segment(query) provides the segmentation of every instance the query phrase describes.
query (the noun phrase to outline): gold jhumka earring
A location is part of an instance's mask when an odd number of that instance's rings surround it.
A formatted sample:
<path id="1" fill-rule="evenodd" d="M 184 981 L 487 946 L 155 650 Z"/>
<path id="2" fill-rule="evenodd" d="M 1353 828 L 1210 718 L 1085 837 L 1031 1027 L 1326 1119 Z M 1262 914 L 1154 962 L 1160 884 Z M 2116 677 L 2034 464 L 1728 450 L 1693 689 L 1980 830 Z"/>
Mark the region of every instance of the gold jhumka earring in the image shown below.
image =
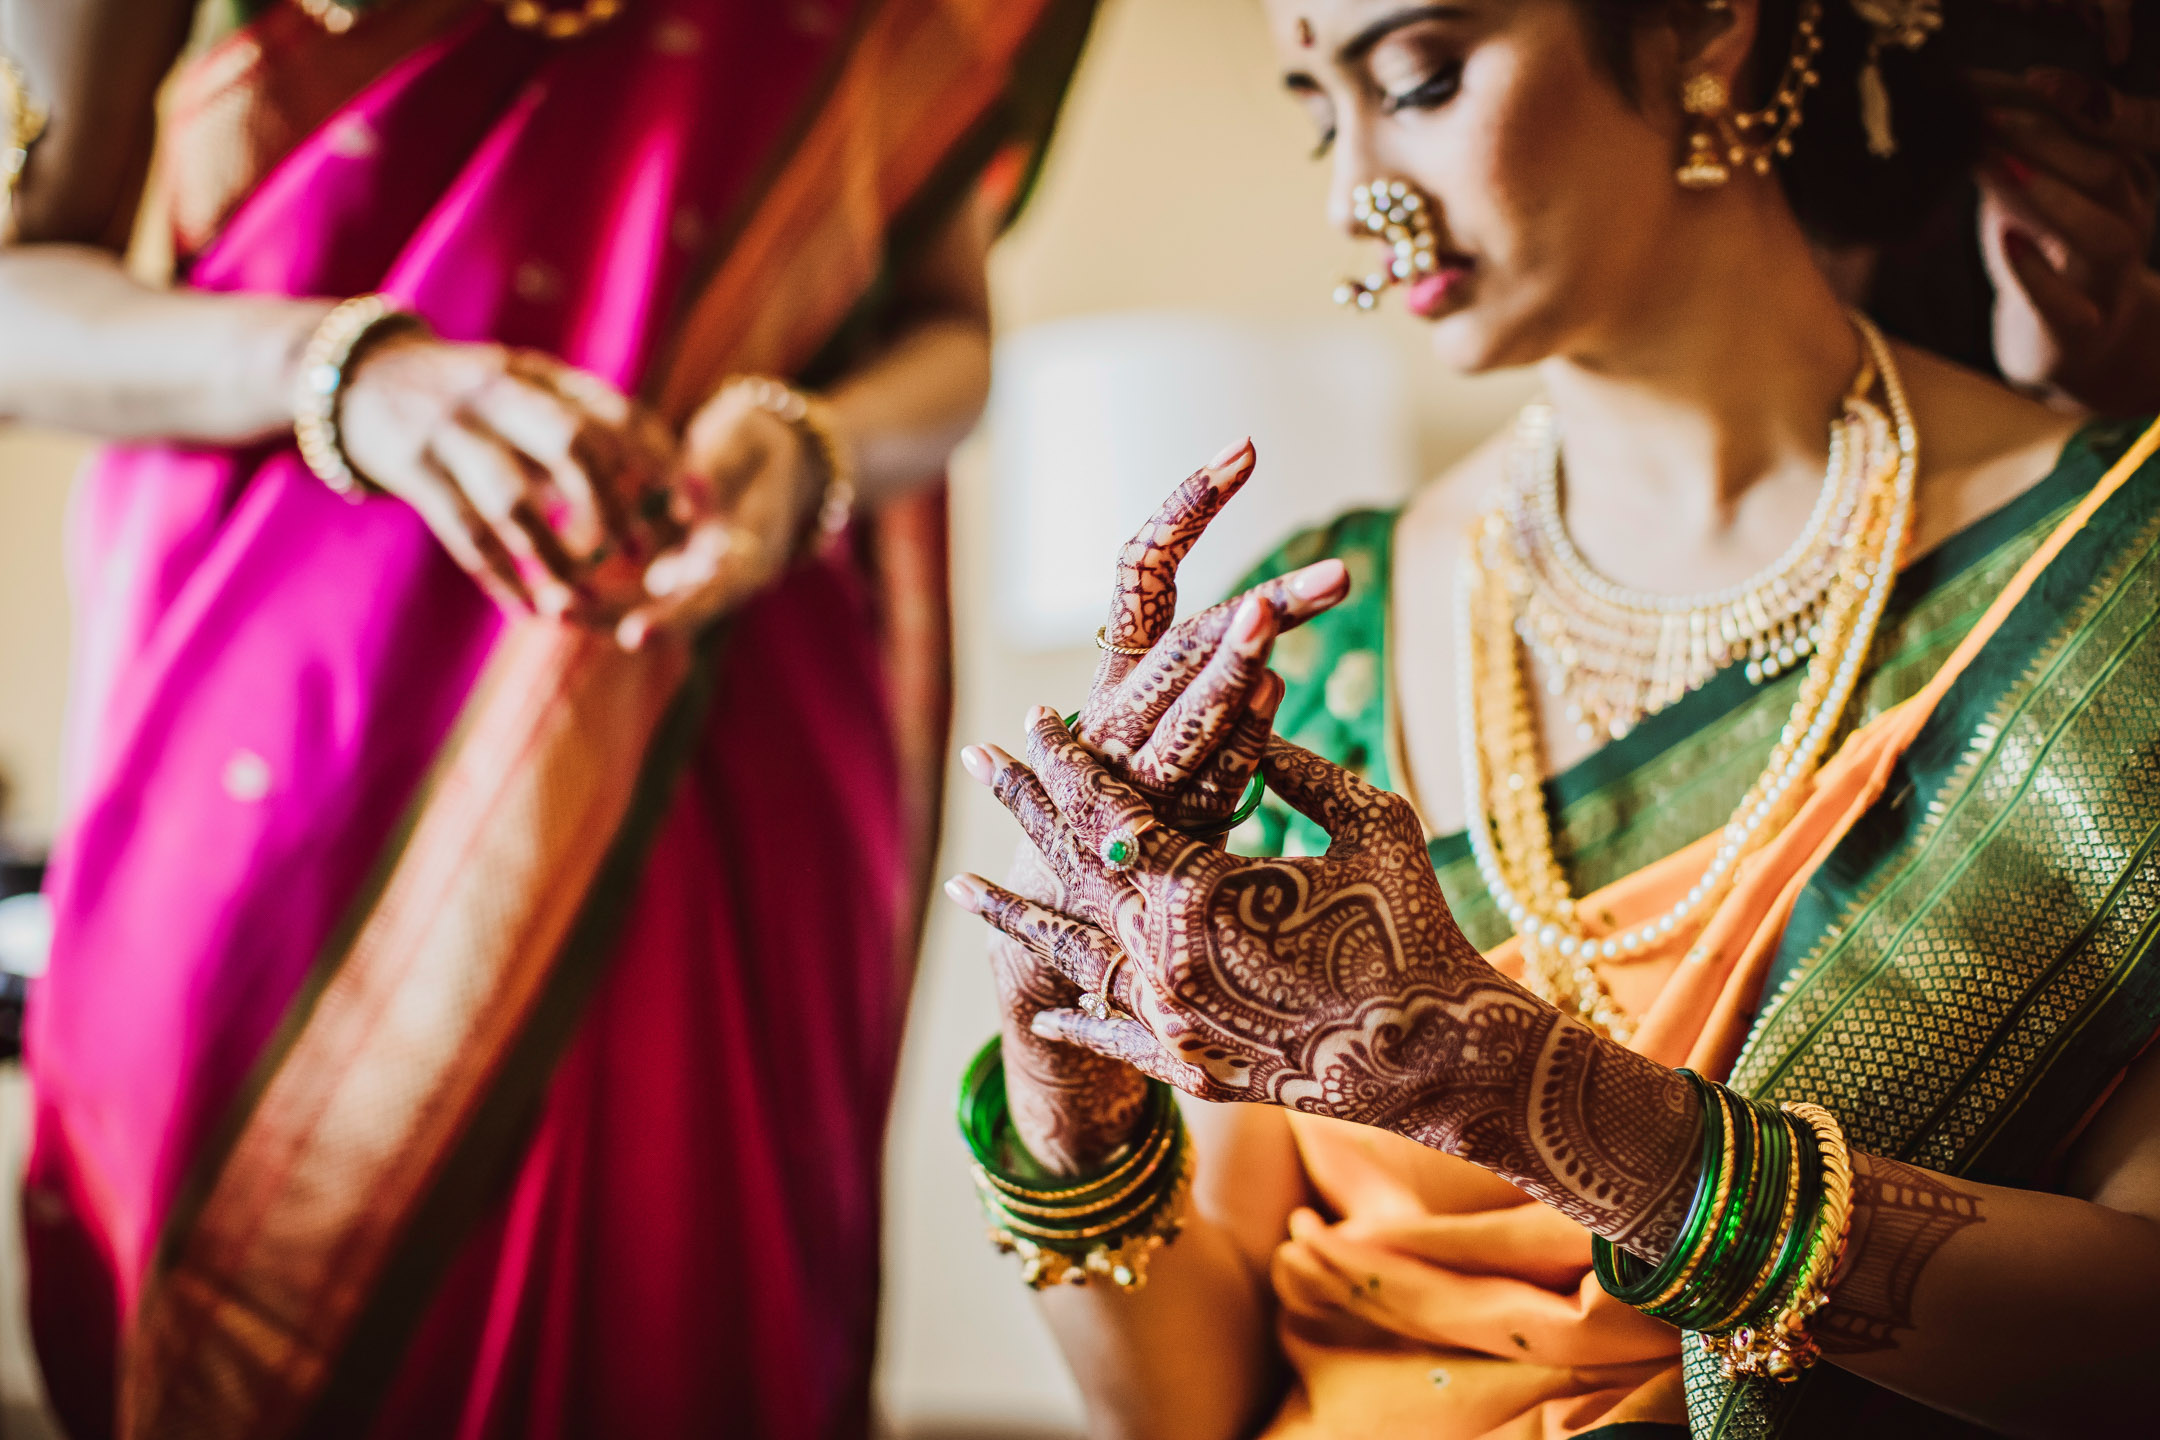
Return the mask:
<path id="1" fill-rule="evenodd" d="M 1417 186 L 1399 179 L 1378 179 L 1355 188 L 1352 195 L 1353 216 L 1365 229 L 1388 244 L 1390 252 L 1383 268 L 1364 277 L 1343 280 L 1334 290 L 1335 303 L 1371 312 L 1382 290 L 1435 272 L 1437 262 L 1430 201 Z"/>
<path id="2" fill-rule="evenodd" d="M 1708 72 L 1693 75 L 1683 85 L 1682 108 L 1690 118 L 1687 156 L 1675 172 L 1681 186 L 1698 190 L 1715 188 L 1726 183 L 1735 169 L 1746 167 L 1767 175 L 1775 159 L 1791 154 L 1793 135 L 1801 124 L 1804 95 L 1820 82 L 1816 62 L 1822 47 L 1820 0 L 1805 0 L 1798 15 L 1793 51 L 1767 106 L 1751 111 L 1733 111 L 1724 82 Z"/>

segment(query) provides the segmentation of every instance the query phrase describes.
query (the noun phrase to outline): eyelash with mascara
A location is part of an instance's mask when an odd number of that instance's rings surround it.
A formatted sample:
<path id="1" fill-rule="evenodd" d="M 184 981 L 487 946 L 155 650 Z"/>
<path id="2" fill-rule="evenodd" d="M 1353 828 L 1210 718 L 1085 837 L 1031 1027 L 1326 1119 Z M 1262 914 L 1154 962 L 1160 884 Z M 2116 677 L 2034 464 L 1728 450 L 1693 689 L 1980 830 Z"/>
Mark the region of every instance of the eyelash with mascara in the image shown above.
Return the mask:
<path id="1" fill-rule="evenodd" d="M 1393 116 L 1404 110 L 1427 110 L 1436 108 L 1452 99 L 1460 88 L 1462 66 L 1459 61 L 1444 66 L 1414 88 L 1401 94 L 1384 97 L 1381 102 L 1382 113 Z M 1336 137 L 1336 130 L 1331 126 L 1322 136 L 1312 155 L 1315 160 L 1323 158 L 1329 153 Z"/>

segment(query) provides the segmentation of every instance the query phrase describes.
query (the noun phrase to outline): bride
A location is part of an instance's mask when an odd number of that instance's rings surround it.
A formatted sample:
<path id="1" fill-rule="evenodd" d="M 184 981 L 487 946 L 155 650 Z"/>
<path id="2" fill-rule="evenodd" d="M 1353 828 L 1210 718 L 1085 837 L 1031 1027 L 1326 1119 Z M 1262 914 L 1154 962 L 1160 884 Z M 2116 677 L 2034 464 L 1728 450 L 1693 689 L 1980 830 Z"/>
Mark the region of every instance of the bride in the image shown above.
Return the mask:
<path id="1" fill-rule="evenodd" d="M 1356 512 L 1287 543 L 1243 596 L 1172 627 L 1177 560 L 1254 467 L 1237 446 L 1186 482 L 1124 554 L 1096 685 L 1076 718 L 1031 714 L 1025 762 L 990 744 L 962 754 L 1030 835 L 1008 887 L 962 875 L 947 890 L 991 923 L 1005 1026 L 964 1080 L 961 1119 L 994 1235 L 1020 1253 L 1103 1435 L 1201 1437 L 2128 1434 L 2160 1405 L 2160 1062 L 2139 1059 L 2160 1024 L 2154 843 L 2160 836 L 2160 468 L 2143 425 L 2077 422 L 1875 330 L 1842 306 L 1808 241 L 1888 242 L 1920 225 L 1980 143 L 1926 0 L 1462 0 L 1269 0 L 1283 68 L 1333 156 L 1335 218 L 1388 247 L 1348 301 L 1398 293 L 1460 370 L 1536 364 L 1547 398 L 1396 513 Z M 1223 843 L 1255 768 L 1270 795 Z M 1993 257 L 2023 218 L 2013 195 L 1986 239 Z M 2068 181 L 2024 165 L 2033 196 Z"/>

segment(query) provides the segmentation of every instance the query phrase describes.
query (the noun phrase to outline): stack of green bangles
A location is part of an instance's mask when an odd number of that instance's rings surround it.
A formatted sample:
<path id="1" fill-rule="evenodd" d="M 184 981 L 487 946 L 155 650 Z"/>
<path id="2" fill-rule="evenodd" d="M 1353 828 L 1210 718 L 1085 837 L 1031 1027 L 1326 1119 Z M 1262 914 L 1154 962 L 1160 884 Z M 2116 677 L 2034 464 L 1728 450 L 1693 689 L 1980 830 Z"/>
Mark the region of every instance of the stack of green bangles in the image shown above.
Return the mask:
<path id="1" fill-rule="evenodd" d="M 1727 1372 L 1791 1380 L 1820 1356 L 1805 1323 L 1826 1301 L 1827 1283 L 1842 1249 L 1851 1213 L 1850 1157 L 1839 1122 L 1819 1106 L 1798 1103 L 1777 1107 L 1746 1099 L 1683 1068 L 1704 1104 L 1701 1174 L 1679 1238 L 1664 1260 L 1653 1267 L 1600 1237 L 1593 1240 L 1594 1270 L 1607 1292 L 1655 1317 L 1702 1335 L 1705 1348 L 1723 1354 Z"/>
<path id="2" fill-rule="evenodd" d="M 967 1068 L 961 1088 L 958 1122 L 975 1160 L 973 1171 L 994 1244 L 1024 1260 L 1023 1278 L 1033 1289 L 1103 1277 L 1126 1291 L 1143 1286 L 1152 1252 L 1175 1238 L 1184 1215 L 1193 1164 L 1182 1118 L 1170 1086 L 1152 1081 L 1141 1135 L 1100 1174 L 1075 1181 L 1048 1173 L 1021 1145 L 1011 1126 L 999 1038 L 993 1037 Z"/>

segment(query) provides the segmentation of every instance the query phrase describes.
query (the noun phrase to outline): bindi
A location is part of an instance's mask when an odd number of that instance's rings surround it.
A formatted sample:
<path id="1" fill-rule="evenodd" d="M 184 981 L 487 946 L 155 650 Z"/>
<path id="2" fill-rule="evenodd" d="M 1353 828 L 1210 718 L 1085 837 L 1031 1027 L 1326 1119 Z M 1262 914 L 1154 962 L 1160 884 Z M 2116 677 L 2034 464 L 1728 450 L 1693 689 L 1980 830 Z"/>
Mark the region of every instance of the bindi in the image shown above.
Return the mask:
<path id="1" fill-rule="evenodd" d="M 1296 36 L 1301 47 L 1309 48 L 1314 44 L 1315 34 L 1312 24 L 1306 17 L 1301 16 L 1296 19 Z"/>

